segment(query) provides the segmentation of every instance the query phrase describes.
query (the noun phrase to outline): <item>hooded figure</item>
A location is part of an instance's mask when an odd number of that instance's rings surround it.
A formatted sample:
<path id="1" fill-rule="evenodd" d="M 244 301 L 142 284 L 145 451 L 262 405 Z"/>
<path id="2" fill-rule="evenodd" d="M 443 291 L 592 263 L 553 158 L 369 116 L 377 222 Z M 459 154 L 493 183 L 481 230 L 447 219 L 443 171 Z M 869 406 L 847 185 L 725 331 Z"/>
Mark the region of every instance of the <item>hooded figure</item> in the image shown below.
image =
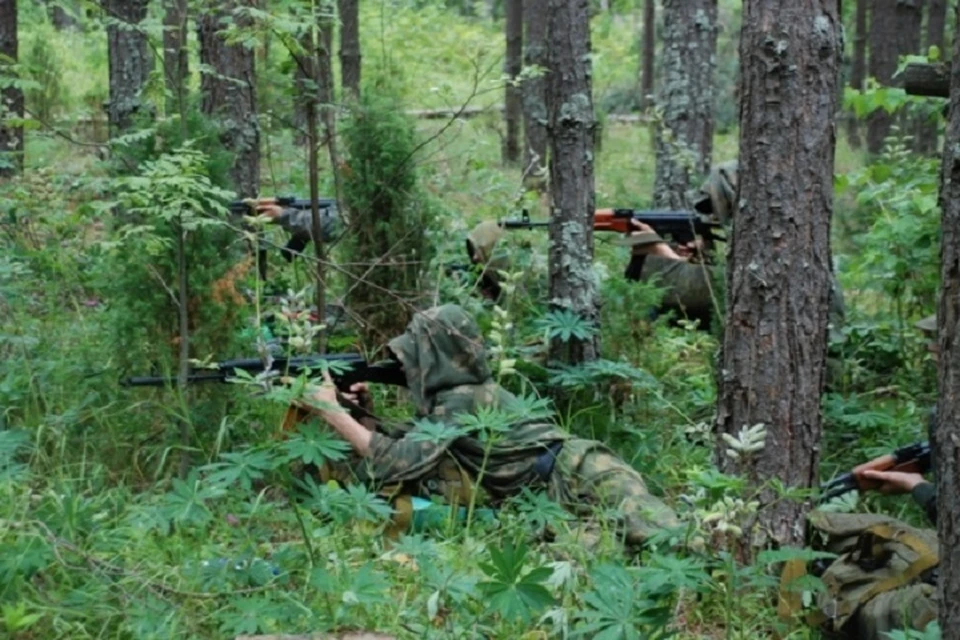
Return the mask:
<path id="1" fill-rule="evenodd" d="M 523 416 L 521 402 L 492 379 L 479 329 L 473 319 L 458 305 L 446 305 L 418 313 L 403 334 L 389 342 L 390 350 L 402 364 L 418 418 L 463 430 L 475 424 L 478 411 L 500 409 L 508 426 L 489 434 L 469 429 L 465 434 L 438 440 L 433 429 L 427 434 L 421 421 L 399 438 L 380 433 L 372 433 L 364 475 L 368 482 L 380 486 L 403 484 L 405 493 L 423 496 L 443 492 L 449 499 L 464 501 L 468 495 L 451 496 L 440 484 L 458 473 L 467 486 L 476 480 L 494 503 L 519 493 L 524 488 L 540 490 L 578 516 L 589 517 L 598 513 L 618 512 L 612 523 L 629 545 L 643 544 L 656 531 L 680 527 L 676 514 L 660 500 L 649 493 L 641 475 L 600 442 L 573 438 L 550 422 Z"/>

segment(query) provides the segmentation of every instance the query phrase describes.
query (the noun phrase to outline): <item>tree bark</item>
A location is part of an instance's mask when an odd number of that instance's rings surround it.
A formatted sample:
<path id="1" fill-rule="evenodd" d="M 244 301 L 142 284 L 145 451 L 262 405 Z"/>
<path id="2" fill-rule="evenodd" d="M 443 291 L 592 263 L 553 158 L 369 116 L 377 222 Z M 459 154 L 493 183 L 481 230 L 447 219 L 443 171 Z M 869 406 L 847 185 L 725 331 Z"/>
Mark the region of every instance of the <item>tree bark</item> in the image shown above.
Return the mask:
<path id="1" fill-rule="evenodd" d="M 739 206 L 733 231 L 727 283 L 727 304 L 716 431 L 736 437 L 743 428 L 759 424 L 766 425 L 765 447 L 748 458 L 736 459 L 724 453 L 730 446 L 718 438 L 717 457 L 721 470 L 745 475 L 760 492 L 759 528 L 754 531 L 759 543 L 802 544 L 805 505 L 777 499 L 768 482 L 777 478 L 787 488 L 812 486 L 817 477 L 821 431 L 820 398 L 824 380 L 831 267 L 830 246 L 836 113 L 838 98 L 841 23 L 836 0 L 746 0 L 740 44 L 741 75 Z"/>
<path id="2" fill-rule="evenodd" d="M 708 173 L 712 155 L 714 78 L 717 36 L 717 0 L 663 0 L 664 39 L 661 60 L 663 72 L 658 98 L 660 114 L 656 129 L 656 164 L 654 203 L 657 208 L 687 209 L 687 194 L 692 182 Z"/>
<path id="3" fill-rule="evenodd" d="M 187 30 L 188 12 L 187 0 L 164 0 L 164 26 L 163 35 L 165 88 L 168 94 L 167 101 L 167 113 L 181 113 L 181 106 L 186 100 L 186 87 L 189 75 Z"/>
<path id="4" fill-rule="evenodd" d="M 202 111 L 218 120 L 220 128 L 220 138 L 225 147 L 235 155 L 231 172 L 232 186 L 242 198 L 257 196 L 259 189 L 259 125 L 257 119 L 255 71 L 255 51 L 240 44 L 226 44 L 223 31 L 239 3 L 229 0 L 203 11 L 198 17 L 198 33 L 201 63 L 211 68 L 214 72 L 201 74 Z"/>
<path id="5" fill-rule="evenodd" d="M 653 99 L 654 93 L 654 63 L 655 41 L 655 0 L 644 0 L 643 15 L 643 23 L 641 43 L 641 63 L 640 96 L 639 102 L 641 109 L 645 109 Z"/>
<path id="6" fill-rule="evenodd" d="M 951 79 L 950 114 L 943 151 L 940 204 L 942 210 L 941 289 L 937 316 L 940 357 L 939 362 L 937 419 L 934 458 L 938 497 L 938 533 L 940 546 L 939 621 L 944 640 L 960 640 L 960 607 L 945 605 L 960 601 L 960 491 L 960 38 L 954 37 Z M 956 14 L 956 24 L 960 27 L 960 7 Z"/>
<path id="7" fill-rule="evenodd" d="M 897 68 L 899 56 L 919 52 L 922 20 L 922 0 L 876 0 L 872 5 L 870 20 L 870 42 L 869 73 L 883 86 L 901 86 L 901 80 L 892 77 Z M 882 151 L 884 140 L 890 133 L 893 117 L 881 109 L 874 112 L 868 118 L 867 147 L 869 153 L 876 154 Z"/>
<path id="8" fill-rule="evenodd" d="M 861 92 L 865 89 L 866 71 L 867 18 L 868 0 L 856 0 L 854 49 L 850 80 L 850 88 Z M 855 115 L 851 112 L 847 118 L 847 125 L 848 139 L 851 147 L 858 149 L 862 146 L 859 122 Z"/>
<path id="9" fill-rule="evenodd" d="M 341 65 L 341 79 L 343 96 L 355 99 L 359 96 L 361 81 L 361 50 L 359 32 L 359 0 L 338 0 L 338 9 L 340 20 L 340 44 L 339 57 Z"/>
<path id="10" fill-rule="evenodd" d="M 334 79 L 332 70 L 333 48 L 333 18 L 321 16 L 318 29 L 319 43 L 319 48 L 317 52 L 318 70 L 318 93 L 319 106 L 330 163 L 336 199 L 339 211 L 345 222 L 348 220 L 346 208 L 342 206 L 342 186 L 340 176 L 341 161 L 339 156 L 336 125 L 337 119 L 337 105 L 335 101 Z M 327 14 L 332 17 L 332 12 Z"/>
<path id="11" fill-rule="evenodd" d="M 62 0 L 55 2 L 46 1 L 48 15 L 53 26 L 58 30 L 63 30 L 75 28 L 79 25 L 76 17 L 80 11 L 75 2 L 66 2 Z M 68 11 L 64 8 L 63 4 L 68 4 L 72 11 Z"/>
<path id="12" fill-rule="evenodd" d="M 929 53 L 930 47 L 935 47 L 939 50 L 941 59 L 945 58 L 944 44 L 946 15 L 946 0 L 927 0 L 927 18 L 925 46 L 921 53 Z M 926 118 L 918 124 L 916 131 L 915 150 L 919 153 L 930 155 L 937 152 L 938 134 L 938 120 L 935 116 Z"/>
<path id="13" fill-rule="evenodd" d="M 927 0 L 928 12 L 926 39 L 927 47 L 935 46 L 940 50 L 941 60 L 947 56 L 944 50 L 947 13 L 947 0 Z"/>
<path id="14" fill-rule="evenodd" d="M 550 307 L 554 309 L 566 310 L 595 326 L 598 319 L 597 287 L 593 266 L 593 216 L 595 199 L 593 159 L 595 126 L 591 80 L 589 0 L 548 0 L 548 49 L 547 100 L 550 147 L 549 159 L 552 205 L 549 235 Z M 600 342 L 595 335 L 586 339 L 571 338 L 569 342 L 551 341 L 550 358 L 572 364 L 597 359 Z"/>
<path id="15" fill-rule="evenodd" d="M 506 133 L 502 150 L 502 164 L 507 165 L 518 163 L 520 157 L 520 140 L 523 111 L 523 99 L 521 87 L 514 83 L 522 70 L 523 54 L 523 0 L 505 0 L 505 30 L 506 50 L 504 72 L 508 79 L 505 89 L 505 107 L 504 114 Z"/>
<path id="16" fill-rule="evenodd" d="M 22 90 L 16 87 L 8 87 L 0 91 L 0 178 L 10 176 L 22 169 L 24 142 L 22 126 L 12 126 L 5 123 L 6 118 L 22 119 L 24 115 L 24 102 Z M 18 61 L 18 16 L 16 0 L 0 0 L 0 56 L 7 58 L 15 63 Z M 15 73 L 0 59 L 0 76 L 7 76 Z"/>
<path id="17" fill-rule="evenodd" d="M 541 192 L 544 182 L 543 177 L 547 164 L 547 116 L 545 86 L 545 76 L 528 77 L 522 83 L 524 119 L 523 128 L 525 140 L 525 156 L 524 163 L 526 174 L 532 178 L 531 183 Z M 537 66 L 545 69 L 547 65 L 546 54 L 547 0 L 524 0 L 526 5 L 522 13 L 525 26 L 525 43 L 523 47 L 524 63 L 527 67 Z"/>
<path id="18" fill-rule="evenodd" d="M 109 69 L 109 93 L 108 118 L 112 136 L 117 136 L 131 126 L 133 117 L 142 107 L 141 92 L 153 67 L 153 60 L 148 44 L 147 34 L 138 26 L 147 16 L 148 0 L 106 0 L 105 8 L 111 23 L 107 25 Z M 122 28 L 115 21 L 126 23 Z"/>

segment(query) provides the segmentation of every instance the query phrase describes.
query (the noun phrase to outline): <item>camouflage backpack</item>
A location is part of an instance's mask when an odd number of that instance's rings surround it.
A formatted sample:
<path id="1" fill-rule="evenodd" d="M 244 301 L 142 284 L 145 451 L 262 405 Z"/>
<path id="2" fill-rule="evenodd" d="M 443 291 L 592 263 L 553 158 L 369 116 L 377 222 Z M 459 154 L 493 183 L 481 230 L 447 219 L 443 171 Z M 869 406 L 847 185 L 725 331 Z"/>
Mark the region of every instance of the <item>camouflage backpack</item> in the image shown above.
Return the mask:
<path id="1" fill-rule="evenodd" d="M 807 618 L 812 625 L 820 625 L 828 632 L 852 634 L 847 637 L 866 638 L 882 638 L 882 632 L 905 627 L 922 629 L 932 620 L 936 619 L 935 588 L 932 584 L 934 569 L 939 561 L 936 530 L 912 527 L 894 518 L 877 514 L 851 514 L 814 511 L 808 518 L 811 535 L 811 547 L 839 555 L 820 575 L 827 590 L 817 595 L 816 608 Z M 799 608 L 799 602 L 784 605 L 799 595 L 782 594 L 780 614 Z M 784 570 L 782 585 L 801 574 L 789 564 Z"/>

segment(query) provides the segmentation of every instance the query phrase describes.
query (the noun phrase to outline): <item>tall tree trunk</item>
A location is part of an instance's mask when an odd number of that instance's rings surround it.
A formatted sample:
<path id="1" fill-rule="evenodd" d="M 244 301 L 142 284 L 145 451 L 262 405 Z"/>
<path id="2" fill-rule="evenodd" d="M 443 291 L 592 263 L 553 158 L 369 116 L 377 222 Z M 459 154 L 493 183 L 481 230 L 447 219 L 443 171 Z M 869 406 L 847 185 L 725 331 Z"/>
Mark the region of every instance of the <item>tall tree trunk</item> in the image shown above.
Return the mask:
<path id="1" fill-rule="evenodd" d="M 502 161 L 505 165 L 518 163 L 520 157 L 520 140 L 523 111 L 523 99 L 521 87 L 514 83 L 522 70 L 523 46 L 523 0 L 505 0 L 505 30 L 506 50 L 504 72 L 508 79 L 505 89 L 505 108 L 504 113 L 506 133 L 502 150 Z"/>
<path id="2" fill-rule="evenodd" d="M 0 91 L 0 177 L 7 177 L 22 169 L 23 163 L 24 135 L 22 126 L 13 126 L 5 124 L 6 118 L 22 119 L 24 115 L 24 100 L 22 91 L 17 87 L 9 86 Z M 0 57 L 8 59 L 16 63 L 18 59 L 18 16 L 16 0 L 0 0 Z M 13 75 L 14 71 L 0 58 L 0 77 Z"/>
<path id="3" fill-rule="evenodd" d="M 871 6 L 869 38 L 870 42 L 869 73 L 881 84 L 887 86 L 900 86 L 900 81 L 892 77 L 897 68 L 899 56 L 919 52 L 922 17 L 922 0 L 875 0 Z M 869 153 L 876 154 L 882 151 L 884 139 L 888 136 L 894 118 L 882 110 L 877 110 L 868 117 L 867 146 Z"/>
<path id="4" fill-rule="evenodd" d="M 590 0 L 548 0 L 548 50 L 547 99 L 550 147 L 549 159 L 552 206 L 549 234 L 550 307 L 554 309 L 566 310 L 594 326 L 599 319 L 596 280 L 593 268 L 593 216 L 595 201 L 593 160 L 595 124 L 591 80 Z M 598 358 L 599 339 L 595 336 L 582 340 L 573 337 L 567 344 L 554 339 L 550 346 L 550 358 L 574 364 Z"/>
<path id="5" fill-rule="evenodd" d="M 865 89 L 866 71 L 867 19 L 868 11 L 868 0 L 856 0 L 854 49 L 850 80 L 850 88 L 861 92 Z M 859 122 L 852 110 L 848 115 L 847 120 L 848 141 L 853 148 L 859 149 L 862 145 Z"/>
<path id="6" fill-rule="evenodd" d="M 941 59 L 945 58 L 944 46 L 946 15 L 946 0 L 927 0 L 927 22 L 925 47 L 921 53 L 928 53 L 931 47 L 937 47 L 940 52 Z M 927 154 L 937 153 L 938 131 L 938 124 L 937 115 L 932 117 L 927 117 L 918 123 L 915 135 L 915 149 L 918 153 Z"/>
<path id="7" fill-rule="evenodd" d="M 253 197 L 259 193 L 259 129 L 256 106 L 255 51 L 240 44 L 227 44 L 223 38 L 224 20 L 237 19 L 232 16 L 239 3 L 229 0 L 203 11 L 198 18 L 198 33 L 201 63 L 212 69 L 212 73 L 204 72 L 201 76 L 202 112 L 216 118 L 220 127 L 220 138 L 226 148 L 235 155 L 231 172 L 232 186 L 241 197 Z"/>
<path id="8" fill-rule="evenodd" d="M 527 175 L 531 177 L 530 184 L 542 192 L 544 183 L 543 176 L 546 170 L 547 154 L 547 117 L 545 87 L 545 79 L 542 75 L 538 77 L 528 77 L 522 82 L 524 116 L 523 129 L 525 140 L 525 154 L 524 165 Z M 537 66 L 545 69 L 547 65 L 546 54 L 547 8 L 547 0 L 524 0 L 523 18 L 525 26 L 525 42 L 523 47 L 524 63 L 527 67 Z"/>
<path id="9" fill-rule="evenodd" d="M 820 396 L 824 381 L 831 266 L 830 246 L 836 113 L 839 77 L 841 23 L 836 0 L 745 0 L 740 46 L 741 76 L 739 207 L 734 225 L 727 285 L 727 305 L 716 432 L 736 436 L 744 427 L 766 424 L 765 448 L 750 457 L 735 459 L 724 452 L 731 447 L 718 438 L 718 463 L 724 471 L 744 474 L 757 489 L 778 478 L 786 488 L 808 488 L 816 481 L 821 433 Z M 758 542 L 802 543 L 804 505 L 777 499 L 770 488 L 762 489 Z"/>
<path id="10" fill-rule="evenodd" d="M 142 108 L 141 92 L 153 67 L 153 59 L 149 49 L 147 35 L 139 25 L 147 16 L 148 0 L 106 0 L 105 7 L 111 22 L 107 27 L 109 66 L 109 94 L 108 119 L 112 136 L 118 135 L 131 126 L 134 114 Z M 125 24 L 122 28 L 114 20 Z"/>
<path id="11" fill-rule="evenodd" d="M 342 186 L 340 176 L 340 170 L 341 164 L 339 155 L 336 124 L 338 107 L 335 101 L 334 77 L 332 69 L 333 51 L 333 25 L 332 12 L 327 12 L 327 16 L 322 16 L 319 20 L 318 26 L 319 48 L 317 52 L 318 74 L 318 95 L 320 112 L 330 163 L 336 198 L 341 215 L 347 220 L 346 211 L 342 204 Z"/>
<path id="12" fill-rule="evenodd" d="M 361 50 L 359 32 L 359 0 L 338 0 L 338 9 L 340 20 L 340 44 L 339 57 L 341 65 L 341 75 L 342 91 L 344 98 L 351 97 L 355 99 L 359 96 L 361 81 Z"/>
<path id="13" fill-rule="evenodd" d="M 663 71 L 657 104 L 663 117 L 656 126 L 656 169 L 654 193 L 654 206 L 672 209 L 687 209 L 687 193 L 693 181 L 706 175 L 709 169 L 712 154 L 714 77 L 717 35 L 717 0 L 663 0 L 664 39 L 661 60 Z"/>
<path id="14" fill-rule="evenodd" d="M 934 459 L 938 498 L 938 532 L 940 545 L 939 620 L 944 640 L 960 640 L 960 607 L 946 605 L 960 602 L 960 150 L 960 39 L 955 35 L 952 60 L 949 119 L 943 151 L 940 204 L 942 210 L 941 289 L 937 316 L 940 355 L 939 364 L 937 418 Z M 956 24 L 960 28 L 960 7 L 956 13 Z"/>
<path id="15" fill-rule="evenodd" d="M 78 27 L 78 21 L 76 17 L 79 15 L 79 8 L 75 2 L 70 2 L 66 0 L 58 0 L 54 2 L 46 0 L 48 15 L 53 26 L 58 30 L 64 30 Z M 66 8 L 65 5 L 69 6 L 69 12 Z"/>
<path id="16" fill-rule="evenodd" d="M 641 47 L 640 107 L 644 110 L 653 99 L 654 91 L 654 59 L 656 30 L 655 25 L 655 0 L 644 0 L 643 13 L 643 21 Z"/>
<path id="17" fill-rule="evenodd" d="M 946 22 L 947 16 L 947 0 L 927 0 L 928 14 L 926 36 L 926 47 L 935 46 L 940 50 L 941 59 L 946 58 L 946 52 L 944 51 Z"/>
<path id="18" fill-rule="evenodd" d="M 188 11 L 187 0 L 164 0 L 164 28 L 163 35 L 165 88 L 168 94 L 167 103 L 167 114 L 182 112 L 180 106 L 185 102 L 187 81 L 189 76 L 187 31 Z"/>

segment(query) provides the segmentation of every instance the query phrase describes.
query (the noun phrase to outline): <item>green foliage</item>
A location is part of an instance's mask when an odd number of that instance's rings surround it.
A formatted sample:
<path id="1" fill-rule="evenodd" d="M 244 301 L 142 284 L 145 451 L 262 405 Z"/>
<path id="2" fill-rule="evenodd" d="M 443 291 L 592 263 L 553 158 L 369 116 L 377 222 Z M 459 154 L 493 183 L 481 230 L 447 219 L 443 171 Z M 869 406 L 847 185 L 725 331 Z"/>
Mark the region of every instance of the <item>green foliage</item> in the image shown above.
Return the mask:
<path id="1" fill-rule="evenodd" d="M 378 347 L 391 337 L 401 333 L 410 317 L 410 304 L 416 304 L 424 267 L 434 254 L 428 235 L 435 222 L 435 206 L 421 188 L 417 165 L 418 146 L 412 122 L 403 113 L 403 109 L 394 89 L 386 79 L 379 79 L 365 87 L 361 98 L 342 128 L 346 158 L 343 173 L 344 202 L 352 217 L 343 252 L 346 257 L 349 295 L 348 302 L 364 320 L 364 335 L 368 348 Z"/>
<path id="2" fill-rule="evenodd" d="M 487 600 L 487 609 L 511 621 L 529 622 L 539 613 L 554 602 L 549 592 L 542 584 L 552 573 L 550 569 L 542 566 L 527 570 L 526 566 L 527 548 L 522 544 L 516 546 L 508 541 L 502 549 L 489 548 L 490 562 L 478 564 L 489 580 L 478 583 L 477 588 Z"/>

